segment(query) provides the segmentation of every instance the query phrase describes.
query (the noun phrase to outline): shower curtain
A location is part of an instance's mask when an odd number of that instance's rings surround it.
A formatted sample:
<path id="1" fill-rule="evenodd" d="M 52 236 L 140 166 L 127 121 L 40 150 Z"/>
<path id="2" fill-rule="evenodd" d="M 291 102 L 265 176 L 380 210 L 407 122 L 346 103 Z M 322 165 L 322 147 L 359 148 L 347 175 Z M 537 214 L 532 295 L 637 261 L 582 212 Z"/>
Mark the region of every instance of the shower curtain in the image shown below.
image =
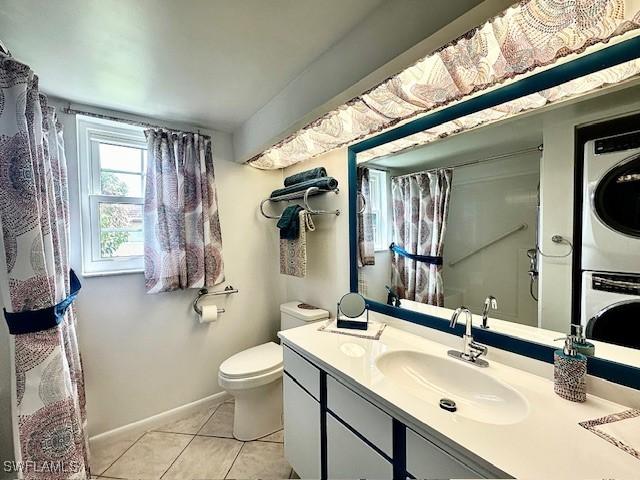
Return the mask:
<path id="1" fill-rule="evenodd" d="M 48 106 L 46 97 L 39 93 L 37 77 L 30 68 L 3 54 L 0 58 L 0 236 L 0 287 L 6 320 L 11 336 L 14 371 L 12 408 L 15 454 L 25 479 L 89 478 L 83 374 L 76 332 L 76 317 L 71 304 L 79 287 L 77 279 L 69 268 L 69 216 L 66 165 L 61 125 L 57 121 L 54 108 Z"/>
<path id="2" fill-rule="evenodd" d="M 145 281 L 148 294 L 190 288 L 210 287 L 225 281 L 222 252 L 222 236 L 220 227 L 211 143 L 211 139 L 198 134 L 177 132 L 160 129 L 145 130 L 148 146 L 148 154 L 144 209 Z"/>
<path id="3" fill-rule="evenodd" d="M 442 268 L 442 257 L 451 191 L 452 169 L 440 169 L 392 178 L 393 230 L 393 242 L 404 254 L 395 251 L 392 257 L 392 269 L 391 280 L 394 291 L 402 298 L 438 306 L 444 306 L 444 292 L 441 272 Z M 423 257 L 416 260 L 416 256 Z"/>
<path id="4" fill-rule="evenodd" d="M 358 239 L 358 266 L 361 267 L 368 265 L 375 265 L 374 237 L 372 212 L 371 207 L 370 180 L 370 173 L 368 168 L 364 167 L 357 167 L 358 192 L 362 198 L 364 207 L 357 215 Z"/>

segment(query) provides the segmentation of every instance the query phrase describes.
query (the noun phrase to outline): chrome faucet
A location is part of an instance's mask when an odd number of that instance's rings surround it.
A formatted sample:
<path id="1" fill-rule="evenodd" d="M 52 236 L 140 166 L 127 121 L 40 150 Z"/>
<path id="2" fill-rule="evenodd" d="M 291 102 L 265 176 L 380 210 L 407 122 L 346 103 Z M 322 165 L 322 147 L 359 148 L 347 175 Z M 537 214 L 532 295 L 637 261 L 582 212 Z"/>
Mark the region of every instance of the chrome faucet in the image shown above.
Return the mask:
<path id="1" fill-rule="evenodd" d="M 481 367 L 488 367 L 488 361 L 478 358 L 481 356 L 487 354 L 488 348 L 487 346 L 475 342 L 472 335 L 472 314 L 467 307 L 462 306 L 455 310 L 451 318 L 450 325 L 451 328 L 455 328 L 458 319 L 463 312 L 465 315 L 465 333 L 463 336 L 463 350 L 462 352 L 454 350 L 447 351 L 449 356 L 465 361 Z"/>
<path id="2" fill-rule="evenodd" d="M 482 315 L 482 321 L 481 328 L 485 329 L 489 329 L 488 322 L 488 314 L 490 309 L 497 309 L 497 300 L 494 296 L 490 295 L 485 299 Z"/>

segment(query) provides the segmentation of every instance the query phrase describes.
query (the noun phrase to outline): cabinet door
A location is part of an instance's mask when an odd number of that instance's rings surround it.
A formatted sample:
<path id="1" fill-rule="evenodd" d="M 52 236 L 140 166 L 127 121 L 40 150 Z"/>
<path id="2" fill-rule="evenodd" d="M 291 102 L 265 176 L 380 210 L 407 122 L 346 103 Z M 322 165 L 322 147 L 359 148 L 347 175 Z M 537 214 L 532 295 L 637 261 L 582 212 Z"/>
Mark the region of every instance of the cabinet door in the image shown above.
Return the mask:
<path id="1" fill-rule="evenodd" d="M 415 478 L 462 478 L 467 479 L 482 478 L 479 474 L 469 468 L 442 450 L 432 443 L 407 428 L 406 431 L 406 464 L 407 472 Z"/>
<path id="2" fill-rule="evenodd" d="M 327 417 L 327 471 L 329 479 L 391 479 L 393 475 L 393 468 L 391 463 L 379 453 L 353 433 L 329 413 Z"/>
<path id="3" fill-rule="evenodd" d="M 300 478 L 320 478 L 321 473 L 320 462 L 320 405 L 315 399 L 293 381 L 286 373 L 283 381 L 284 417 L 285 457 Z"/>

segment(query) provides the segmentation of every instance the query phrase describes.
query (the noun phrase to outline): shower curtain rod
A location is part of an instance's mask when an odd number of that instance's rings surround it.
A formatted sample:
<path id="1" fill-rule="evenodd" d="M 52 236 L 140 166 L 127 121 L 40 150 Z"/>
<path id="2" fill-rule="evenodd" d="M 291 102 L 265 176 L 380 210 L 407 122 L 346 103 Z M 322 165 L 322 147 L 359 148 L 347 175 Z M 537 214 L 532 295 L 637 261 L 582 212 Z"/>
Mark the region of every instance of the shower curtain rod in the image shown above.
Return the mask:
<path id="1" fill-rule="evenodd" d="M 175 128 L 171 128 L 146 122 L 127 119 L 109 115 L 74 109 L 69 106 L 63 108 L 63 113 L 74 115 L 81 115 L 101 119 L 125 123 L 135 126 L 156 129 L 162 129 L 167 131 L 183 133 L 181 132 L 196 133 L 202 137 L 207 139 L 211 139 L 211 136 L 200 133 L 199 129 L 195 132 L 188 130 L 183 131 Z"/>
<path id="2" fill-rule="evenodd" d="M 535 147 L 530 147 L 516 151 L 493 156 L 482 159 L 478 159 L 449 166 L 444 166 L 401 175 L 396 176 L 392 176 L 392 178 L 402 178 L 407 177 L 421 173 L 429 173 L 444 169 L 454 169 L 477 164 L 499 160 L 523 154 L 537 151 L 542 153 L 543 149 L 543 143 Z"/>

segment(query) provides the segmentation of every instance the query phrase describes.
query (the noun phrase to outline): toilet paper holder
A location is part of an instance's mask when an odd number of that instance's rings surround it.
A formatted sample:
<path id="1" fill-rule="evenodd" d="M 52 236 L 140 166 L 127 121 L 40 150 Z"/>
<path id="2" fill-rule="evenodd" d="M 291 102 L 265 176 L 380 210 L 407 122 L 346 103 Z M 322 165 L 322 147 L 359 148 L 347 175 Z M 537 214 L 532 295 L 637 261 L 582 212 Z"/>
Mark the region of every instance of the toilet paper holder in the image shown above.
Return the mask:
<path id="1" fill-rule="evenodd" d="M 193 303 L 193 309 L 198 315 L 202 315 L 202 308 L 198 304 L 199 300 L 203 297 L 207 295 L 226 295 L 231 294 L 238 293 L 238 290 L 231 286 L 227 286 L 224 290 L 218 291 L 209 292 L 207 288 L 201 288 L 198 293 Z M 218 314 L 225 313 L 225 309 L 221 308 L 218 308 Z"/>

